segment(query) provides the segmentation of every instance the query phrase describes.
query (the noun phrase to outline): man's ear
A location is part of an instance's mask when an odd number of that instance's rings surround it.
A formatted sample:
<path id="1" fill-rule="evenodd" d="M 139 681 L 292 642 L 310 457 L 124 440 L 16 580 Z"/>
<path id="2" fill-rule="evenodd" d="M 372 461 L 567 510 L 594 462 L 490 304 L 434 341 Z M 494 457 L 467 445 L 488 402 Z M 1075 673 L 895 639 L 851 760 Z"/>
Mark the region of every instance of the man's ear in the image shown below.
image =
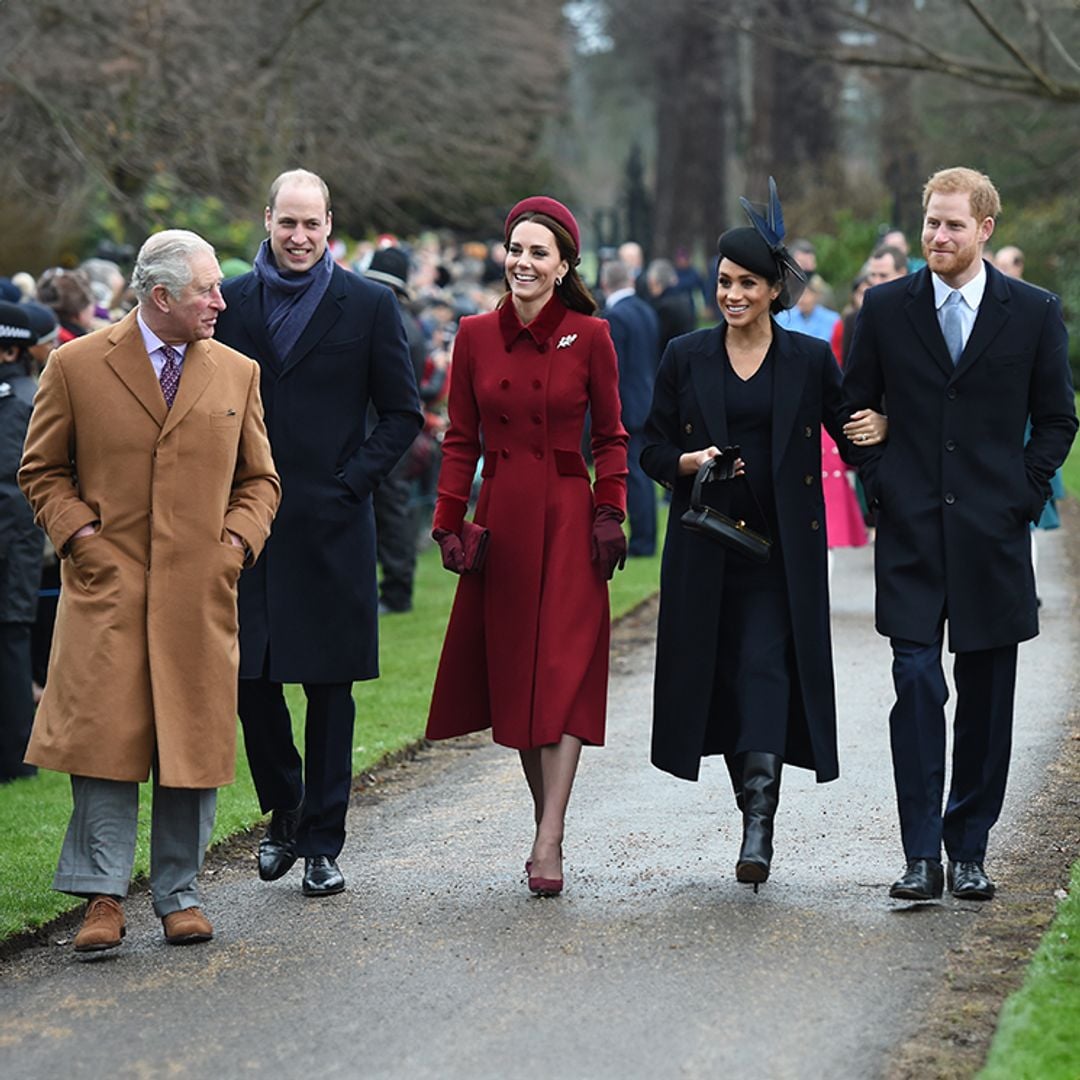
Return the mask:
<path id="1" fill-rule="evenodd" d="M 270 232 L 272 225 L 272 211 L 270 207 L 266 205 L 264 212 L 264 223 L 265 231 Z"/>
<path id="2" fill-rule="evenodd" d="M 163 313 L 168 313 L 170 309 L 171 296 L 165 286 L 160 284 L 153 287 L 151 293 L 151 299 L 156 307 Z"/>

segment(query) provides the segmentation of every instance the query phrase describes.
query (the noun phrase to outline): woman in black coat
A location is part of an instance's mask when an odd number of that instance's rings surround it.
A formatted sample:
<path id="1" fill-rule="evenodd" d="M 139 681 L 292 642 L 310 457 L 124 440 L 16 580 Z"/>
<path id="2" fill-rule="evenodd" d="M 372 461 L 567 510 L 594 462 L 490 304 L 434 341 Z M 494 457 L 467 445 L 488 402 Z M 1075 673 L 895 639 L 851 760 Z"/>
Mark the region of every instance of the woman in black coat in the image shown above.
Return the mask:
<path id="1" fill-rule="evenodd" d="M 826 343 L 778 328 L 771 315 L 793 304 L 803 278 L 770 224 L 780 219 L 778 204 L 771 208 L 769 225 L 752 214 L 756 227 L 729 230 L 720 237 L 716 296 L 723 323 L 676 339 L 667 347 L 659 370 L 641 458 L 644 471 L 673 491 L 662 569 L 651 760 L 659 769 L 696 781 L 702 756 L 724 754 L 745 824 L 736 878 L 756 885 L 768 878 L 782 762 L 813 769 L 822 783 L 838 776 L 827 575 L 827 548 L 821 478 L 820 427 L 823 422 L 845 455 L 849 437 L 866 446 L 882 440 L 885 423 L 878 414 L 841 415 L 840 371 Z M 679 523 L 689 506 L 695 473 L 711 459 L 713 482 L 703 486 L 703 502 L 771 537 L 769 561 L 760 565 Z"/>

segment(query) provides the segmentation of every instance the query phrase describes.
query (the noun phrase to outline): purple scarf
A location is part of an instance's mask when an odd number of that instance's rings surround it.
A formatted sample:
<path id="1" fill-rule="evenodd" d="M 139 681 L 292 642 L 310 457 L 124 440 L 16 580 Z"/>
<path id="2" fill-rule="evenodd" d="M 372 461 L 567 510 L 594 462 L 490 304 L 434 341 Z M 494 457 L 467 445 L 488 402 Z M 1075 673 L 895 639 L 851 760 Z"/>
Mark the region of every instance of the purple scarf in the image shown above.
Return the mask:
<path id="1" fill-rule="evenodd" d="M 269 335 L 280 360 L 285 361 L 306 327 L 328 288 L 334 264 L 329 248 L 325 249 L 322 258 L 310 269 L 300 273 L 281 271 L 277 266 L 267 239 L 262 242 L 252 267 L 262 286 L 263 307 Z"/>

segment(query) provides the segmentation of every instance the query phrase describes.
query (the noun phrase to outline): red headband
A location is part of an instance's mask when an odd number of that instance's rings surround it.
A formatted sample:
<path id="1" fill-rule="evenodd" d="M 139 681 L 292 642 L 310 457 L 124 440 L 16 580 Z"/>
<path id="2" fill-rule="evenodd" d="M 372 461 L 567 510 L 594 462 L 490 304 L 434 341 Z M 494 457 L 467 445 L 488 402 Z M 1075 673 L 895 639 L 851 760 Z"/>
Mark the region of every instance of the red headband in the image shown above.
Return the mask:
<path id="1" fill-rule="evenodd" d="M 505 233 L 508 240 L 511 227 L 519 218 L 528 213 L 539 213 L 548 216 L 564 228 L 572 238 L 576 251 L 580 253 L 581 248 L 579 227 L 574 217 L 567 207 L 555 199 L 544 196 L 534 196 L 525 199 L 516 204 L 507 216 L 505 224 Z"/>

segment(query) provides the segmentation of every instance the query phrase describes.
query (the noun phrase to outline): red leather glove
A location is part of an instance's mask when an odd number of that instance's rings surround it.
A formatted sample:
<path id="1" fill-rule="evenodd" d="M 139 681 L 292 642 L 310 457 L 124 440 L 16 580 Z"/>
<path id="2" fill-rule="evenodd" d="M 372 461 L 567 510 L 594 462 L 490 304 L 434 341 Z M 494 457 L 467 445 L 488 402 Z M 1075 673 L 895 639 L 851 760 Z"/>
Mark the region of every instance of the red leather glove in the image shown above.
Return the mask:
<path id="1" fill-rule="evenodd" d="M 598 564 L 608 581 L 612 578 L 616 569 L 622 569 L 625 564 L 627 549 L 626 538 L 621 526 L 625 516 L 623 512 L 614 506 L 602 504 L 595 507 L 592 534 L 592 561 Z"/>
<path id="2" fill-rule="evenodd" d="M 456 534 L 446 529 L 434 529 L 431 536 L 439 546 L 441 551 L 443 567 L 459 575 L 464 572 L 466 564 L 465 553 L 461 538 Z"/>

